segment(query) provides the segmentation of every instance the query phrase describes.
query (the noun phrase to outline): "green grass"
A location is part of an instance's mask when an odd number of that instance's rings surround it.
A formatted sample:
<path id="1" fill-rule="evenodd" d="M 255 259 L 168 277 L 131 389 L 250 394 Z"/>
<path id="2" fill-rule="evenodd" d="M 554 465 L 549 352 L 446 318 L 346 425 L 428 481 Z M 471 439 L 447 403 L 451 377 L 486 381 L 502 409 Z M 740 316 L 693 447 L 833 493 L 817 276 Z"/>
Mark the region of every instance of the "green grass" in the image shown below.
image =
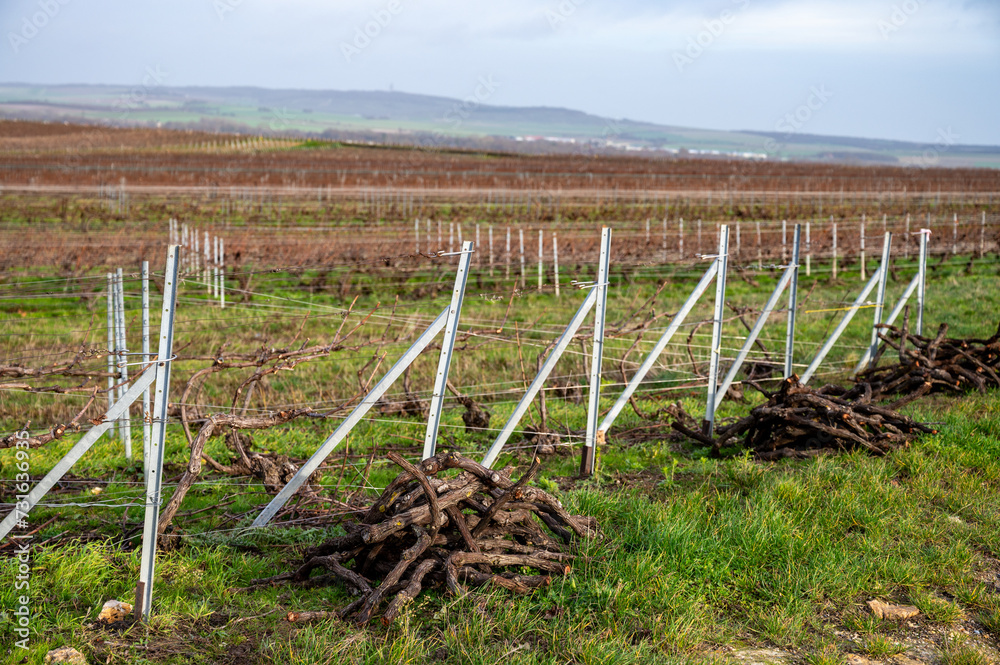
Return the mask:
<path id="1" fill-rule="evenodd" d="M 941 665 L 990 665 L 995 661 L 962 638 L 956 638 L 947 642 L 941 652 Z"/>
<path id="2" fill-rule="evenodd" d="M 943 607 L 1000 608 L 995 592 L 974 591 L 977 575 L 993 566 L 979 551 L 994 551 L 1000 511 L 995 491 L 1000 463 L 986 464 L 978 446 L 967 443 L 959 428 L 883 459 L 854 455 L 764 467 L 742 459 L 721 462 L 681 458 L 675 481 L 652 489 L 617 487 L 606 456 L 602 475 L 561 497 L 571 510 L 597 516 L 607 537 L 581 546 L 587 558 L 569 578 L 556 580 L 550 589 L 516 600 L 495 591 L 457 600 L 434 593 L 422 596 L 395 626 L 361 631 L 332 621 L 293 632 L 280 619 L 286 611 L 335 607 L 347 601 L 340 588 L 314 590 L 276 589 L 240 595 L 225 591 L 290 565 L 298 545 L 321 540 L 334 532 L 285 529 L 252 534 L 212 534 L 187 538 L 185 548 L 159 555 L 156 621 L 114 641 L 137 662 L 192 662 L 184 659 L 146 658 L 137 645 L 164 645 L 192 634 L 205 641 L 204 663 L 233 639 L 249 641 L 277 662 L 419 662 L 443 652 L 443 662 L 494 662 L 504 652 L 512 662 L 666 662 L 701 658 L 722 645 L 772 645 L 816 658 L 836 658 L 834 626 L 866 632 L 863 650 L 874 658 L 899 653 L 898 640 L 859 608 L 871 596 L 914 600 L 930 621 L 952 625 L 960 616 Z M 70 547 L 40 549 L 33 564 L 32 588 L 37 590 L 36 640 L 50 648 L 66 642 L 99 651 L 98 634 L 86 628 L 105 599 L 132 597 L 138 554 L 97 542 Z M 952 500 L 980 506 L 977 519 L 960 527 L 950 520 Z M 211 612 L 256 619 L 208 631 Z M 991 425 L 996 426 L 1000 394 L 972 400 L 980 411 L 992 408 Z M 946 432 L 966 418 L 958 409 L 946 412 Z M 955 603 L 944 603 L 930 593 L 952 594 Z M 971 473 L 981 478 L 974 487 L 960 481 Z M 4 606 L 13 605 L 13 594 L 4 592 Z M 650 459 L 653 450 L 633 453 Z"/>
<path id="3" fill-rule="evenodd" d="M 881 659 L 900 654 L 905 652 L 905 647 L 899 643 L 884 635 L 873 635 L 865 640 L 862 645 L 862 649 L 865 654 L 875 659 Z"/>
<path id="4" fill-rule="evenodd" d="M 121 531 L 141 524 L 141 508 L 38 506 L 29 521 L 36 526 L 56 518 L 36 536 L 36 543 L 64 532 L 88 537 L 75 544 L 35 549 L 31 570 L 32 646 L 27 662 L 40 663 L 47 650 L 69 643 L 98 662 L 166 663 L 226 662 L 333 663 L 676 663 L 721 661 L 726 650 L 778 648 L 811 665 L 842 663 L 846 653 L 860 649 L 875 659 L 902 652 L 907 627 L 872 618 L 864 603 L 871 598 L 918 605 L 920 625 L 947 631 L 972 621 L 998 639 L 1000 599 L 993 584 L 1000 545 L 1000 392 L 954 399 L 936 397 L 907 406 L 908 415 L 936 424 L 940 432 L 881 459 L 855 454 L 765 465 L 743 456 L 711 460 L 704 449 L 660 440 L 631 441 L 620 434 L 646 422 L 627 410 L 613 429 L 595 478 L 575 482 L 576 457 L 550 458 L 536 484 L 557 493 L 571 511 L 597 517 L 605 537 L 577 545 L 582 556 L 572 575 L 522 599 L 493 591 L 456 599 L 436 591 L 423 594 L 393 626 L 358 628 L 333 620 L 297 628 L 282 619 L 291 610 L 334 609 L 349 601 L 342 588 L 271 588 L 243 594 L 228 591 L 293 566 L 304 547 L 340 533 L 340 526 L 311 529 L 280 527 L 247 533 L 244 521 L 223 522 L 222 513 L 249 513 L 270 498 L 256 480 L 205 475 L 188 495 L 176 522 L 178 547 L 158 555 L 154 620 L 119 634 L 90 628 L 104 600 L 132 601 L 138 570 L 138 536 L 122 541 Z M 339 318 L 236 309 L 227 313 L 199 305 L 191 290 L 180 307 L 185 355 L 213 354 L 225 340 L 233 350 L 287 344 L 301 327 L 300 340 L 329 338 Z M 1000 281 L 995 263 L 981 262 L 967 275 L 949 264 L 932 271 L 928 292 L 928 331 L 947 319 L 955 335 L 989 335 L 1000 307 Z M 336 355 L 272 378 L 253 405 L 271 409 L 292 402 L 332 403 L 356 388 L 356 371 L 371 358 L 371 351 Z M 140 503 L 140 468 L 124 459 L 121 443 L 104 437 L 73 470 L 76 491 L 52 496 L 52 502 Z M 522 383 L 516 345 L 491 343 L 457 353 L 451 376 L 467 392 L 508 390 L 489 403 L 495 428 L 510 414 Z M 65 335 L 64 344 L 77 344 L 90 316 L 85 304 L 53 298 L 1 304 L 6 321 L 25 311 L 31 325 L 12 325 L 3 353 L 40 353 L 53 342 L 40 333 Z M 526 293 L 515 301 L 505 332 L 518 322 L 528 379 L 534 374 L 535 356 L 571 314 L 580 296 Z M 332 429 L 336 421 L 304 420 L 253 435 L 255 447 L 305 459 Z M 419 444 L 424 426 L 418 419 L 381 416 L 364 421 L 348 438 L 351 453 L 367 452 L 377 445 Z M 15 430 L 31 415 L 43 427 L 80 402 L 75 397 L 0 392 L 4 426 Z M 346 303 L 332 294 L 304 294 L 299 287 L 310 275 L 268 274 L 259 288 L 272 296 L 305 301 L 316 312 Z M 357 487 L 363 461 L 343 458 L 344 444 L 318 480 L 333 495 L 374 490 Z M 819 270 L 800 290 L 812 294 L 804 309 L 824 309 L 860 286 L 856 272 L 834 284 Z M 641 274 L 612 289 L 609 317 L 617 321 L 648 298 L 659 280 Z M 662 383 L 640 395 L 646 412 L 678 400 L 694 415 L 703 410 L 703 390 Z M 448 405 L 441 446 L 480 455 L 490 438 L 463 431 L 459 411 Z M 796 362 L 806 362 L 837 314 L 802 314 Z M 464 317 L 478 329 L 495 329 L 508 303 L 470 297 Z M 728 295 L 733 304 L 761 306 L 776 277 L 763 273 L 755 286 L 733 278 Z M 841 372 L 851 366 L 869 333 L 861 314 L 829 365 Z M 615 369 L 635 337 L 608 340 L 604 410 L 620 391 Z M 551 424 L 582 430 L 586 408 L 549 395 Z M 653 380 L 687 380 L 683 343 L 672 345 Z M 178 427 L 170 427 L 166 450 L 167 476 L 178 475 L 188 447 Z M 31 452 L 32 473 L 37 477 L 56 462 L 76 436 Z M 657 301 L 657 311 L 675 311 L 695 276 L 681 272 Z M 225 406 L 240 372 L 208 386 L 191 401 Z M 0 558 L 0 607 L 15 608 L 15 559 Z M 971 646 L 941 642 L 944 662 L 977 665 L 985 656 Z M 0 656 L 19 663 L 25 654 L 12 649 L 13 616 L 0 617 Z M 438 357 L 432 353 L 414 371 L 414 385 L 425 391 Z M 763 336 L 777 354 L 785 322 L 777 315 Z M 748 395 L 749 403 L 724 402 L 720 418 L 739 416 L 760 397 Z M 368 482 L 381 488 L 395 473 L 387 464 L 376 464 Z M 582 353 L 565 359 L 556 374 L 582 375 Z M 11 451 L 0 451 L 0 478 L 16 474 Z M 358 312 L 374 304 L 380 279 L 364 275 L 374 290 L 357 303 Z M 408 312 L 429 313 L 443 303 L 414 299 Z M 224 461 L 229 454 L 221 439 L 212 439 L 207 452 Z M 726 324 L 726 345 L 743 339 L 740 323 Z M 175 389 L 203 362 L 178 366 Z M 527 452 L 514 448 L 500 463 L 525 463 Z M 385 320 L 360 332 L 375 339 L 385 327 Z M 845 630 L 862 635 L 857 645 L 842 635 Z M 690 320 L 705 318 L 704 304 Z M 891 284 L 895 295 L 906 281 Z"/>

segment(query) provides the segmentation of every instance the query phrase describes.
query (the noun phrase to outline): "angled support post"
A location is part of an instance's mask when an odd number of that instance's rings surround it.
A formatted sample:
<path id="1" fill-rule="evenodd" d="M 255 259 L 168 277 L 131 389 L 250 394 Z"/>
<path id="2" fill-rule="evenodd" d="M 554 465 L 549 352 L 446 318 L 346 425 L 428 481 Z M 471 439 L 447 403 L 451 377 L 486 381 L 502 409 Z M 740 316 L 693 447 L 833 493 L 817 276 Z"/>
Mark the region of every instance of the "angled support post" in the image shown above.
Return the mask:
<path id="1" fill-rule="evenodd" d="M 698 284 L 672 320 L 668 327 L 629 382 L 622 394 L 600 424 L 599 431 L 605 434 L 610 428 L 628 403 L 632 396 L 651 369 L 697 302 L 709 286 L 718 273 L 719 262 L 716 258 L 706 271 Z"/>
<path id="2" fill-rule="evenodd" d="M 791 280 L 789 290 L 789 297 L 786 335 L 784 377 L 788 379 L 793 373 L 794 342 L 797 308 L 797 301 L 801 240 L 801 224 L 796 224 L 794 229 L 793 246 L 793 253 L 791 271 Z"/>
<path id="3" fill-rule="evenodd" d="M 152 432 L 150 447 L 150 457 L 146 466 L 145 481 L 145 509 L 139 581 L 136 588 L 135 616 L 148 620 L 151 610 L 159 513 L 162 500 L 162 477 L 171 370 L 172 366 L 174 329 L 178 283 L 178 261 L 180 250 L 179 246 L 169 246 L 168 251 L 164 279 L 163 299 L 157 357 L 155 363 L 148 366 L 146 372 L 155 372 L 156 380 L 154 398 Z"/>
<path id="4" fill-rule="evenodd" d="M 708 382 L 706 414 L 704 425 L 704 433 L 708 436 L 713 436 L 716 405 L 716 399 L 722 339 L 722 322 L 723 318 L 728 264 L 729 229 L 727 224 L 720 227 L 718 252 L 719 270 L 716 279 L 716 294 L 713 321 L 713 329 L 710 353 L 710 365 Z"/>
<path id="5" fill-rule="evenodd" d="M 0 524 L 0 539 L 4 538 L 19 521 L 26 517 L 29 512 L 65 474 L 93 445 L 103 434 L 113 428 L 117 420 L 154 380 L 155 374 L 151 369 L 147 369 L 126 392 L 104 415 L 101 424 L 92 427 L 30 492 L 23 500 L 18 502 L 15 507 Z"/>
<path id="6" fill-rule="evenodd" d="M 894 308 L 884 322 L 886 326 L 891 326 L 901 314 L 909 299 L 918 288 L 920 279 L 919 273 L 913 278 L 900 298 Z M 866 368 L 872 356 L 872 352 L 869 347 L 851 374 L 856 375 Z"/>
<path id="7" fill-rule="evenodd" d="M 480 464 L 488 468 L 493 465 L 513 431 L 530 407 L 533 400 L 551 373 L 559 359 L 568 347 L 588 314 L 595 304 L 597 297 L 597 289 L 589 289 L 587 296 L 545 360 L 541 368 L 526 392 L 522 397 Z"/>
<path id="8" fill-rule="evenodd" d="M 278 493 L 252 523 L 252 527 L 264 527 L 319 467 L 340 443 L 385 393 L 392 384 L 446 326 L 450 307 L 441 311 L 435 320 L 417 339 L 387 373 L 354 409 L 341 424 Z"/>
<path id="9" fill-rule="evenodd" d="M 869 352 L 869 357 L 872 362 L 876 359 L 879 342 L 878 333 L 882 319 L 889 269 L 891 241 L 892 236 L 891 232 L 885 232 L 884 239 L 880 270 L 880 277 L 878 285 Z"/>
<path id="10" fill-rule="evenodd" d="M 597 282 L 593 288 L 597 293 L 595 316 L 595 323 L 588 405 L 587 426 L 585 444 L 582 451 L 580 472 L 582 476 L 592 476 L 595 470 L 598 447 L 602 442 L 597 439 L 600 404 L 600 386 L 606 317 L 606 304 L 609 275 L 610 247 L 612 231 L 610 227 L 603 227 L 602 233 Z"/>
<path id="11" fill-rule="evenodd" d="M 787 267 L 772 294 L 747 337 L 734 362 L 715 394 L 714 411 L 720 406 L 725 395 L 735 379 L 770 315 L 777 305 L 782 294 L 792 281 L 798 266 L 794 264 Z"/>
<path id="12" fill-rule="evenodd" d="M 18 501 L 14 508 L 0 524 L 0 540 L 8 535 L 15 525 L 26 517 L 30 511 L 47 493 L 98 440 L 104 434 L 112 430 L 122 414 L 127 413 L 129 408 L 150 386 L 157 377 L 157 371 L 151 366 L 147 366 L 120 398 L 116 400 L 104 415 L 99 423 L 86 432 L 69 451 L 22 500 Z M 172 317 L 168 325 L 173 326 Z M 169 365 L 169 361 L 162 364 Z"/>
<path id="13" fill-rule="evenodd" d="M 884 266 L 880 266 L 879 270 L 872 274 L 860 293 L 839 323 L 837 327 L 814 357 L 809 366 L 800 379 L 802 385 L 807 384 L 841 335 L 862 306 L 871 292 L 876 286 L 881 277 L 880 273 Z"/>
<path id="14" fill-rule="evenodd" d="M 444 399 L 447 391 L 447 383 L 468 276 L 471 259 L 474 249 L 474 242 L 466 241 L 462 246 L 452 299 L 449 307 L 443 342 L 431 400 L 423 452 L 423 460 L 432 457 L 436 452 L 436 443 L 439 431 Z"/>

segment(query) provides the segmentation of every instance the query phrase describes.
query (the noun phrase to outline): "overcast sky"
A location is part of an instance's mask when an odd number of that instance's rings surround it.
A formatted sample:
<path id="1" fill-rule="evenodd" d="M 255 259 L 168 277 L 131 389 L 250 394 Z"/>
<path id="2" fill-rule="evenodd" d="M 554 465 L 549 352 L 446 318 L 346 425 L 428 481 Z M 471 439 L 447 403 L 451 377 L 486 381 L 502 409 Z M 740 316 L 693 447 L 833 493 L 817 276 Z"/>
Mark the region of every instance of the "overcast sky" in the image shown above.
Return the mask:
<path id="1" fill-rule="evenodd" d="M 933 144 L 945 132 L 962 143 L 1000 144 L 1000 1 L 996 0 L 711 0 L 706 2 L 633 0 L 103 0 L 0 0 L 0 82 L 140 84 L 147 68 L 158 68 L 168 85 L 251 85 L 276 88 L 395 90 L 463 98 L 475 94 L 480 77 L 492 78 L 496 88 L 483 101 L 491 104 L 562 106 L 606 116 L 693 127 L 788 131 L 791 113 L 796 132 L 901 139 Z"/>

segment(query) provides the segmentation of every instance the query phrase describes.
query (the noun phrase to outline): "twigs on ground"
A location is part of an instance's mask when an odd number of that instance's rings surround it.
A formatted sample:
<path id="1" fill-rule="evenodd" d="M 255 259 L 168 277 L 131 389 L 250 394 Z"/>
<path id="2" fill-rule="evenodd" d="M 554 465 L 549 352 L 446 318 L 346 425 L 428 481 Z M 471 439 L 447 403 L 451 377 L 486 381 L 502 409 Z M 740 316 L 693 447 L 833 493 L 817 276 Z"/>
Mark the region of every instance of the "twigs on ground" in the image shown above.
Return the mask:
<path id="1" fill-rule="evenodd" d="M 900 396 L 892 407 L 897 408 L 931 392 L 966 392 L 972 390 L 983 392 L 989 387 L 1000 388 L 1000 326 L 994 335 L 987 339 L 955 339 L 946 337 L 949 325 L 942 323 L 934 337 L 925 337 L 912 334 L 905 323 L 902 327 L 880 326 L 885 330 L 879 335 L 887 346 L 899 352 L 899 364 L 869 369 L 859 375 L 858 381 L 871 386 L 873 399 L 891 396 Z"/>
<path id="2" fill-rule="evenodd" d="M 690 438 L 712 448 L 714 454 L 721 455 L 724 448 L 752 451 L 758 459 L 771 460 L 787 457 L 809 457 L 823 452 L 861 449 L 875 455 L 882 455 L 907 444 L 920 433 L 934 433 L 932 429 L 890 409 L 873 404 L 871 390 L 859 395 L 849 395 L 846 389 L 830 385 L 814 390 L 800 384 L 797 376 L 783 380 L 778 392 L 768 393 L 752 382 L 748 384 L 764 393 L 768 398 L 767 403 L 754 408 L 748 416 L 728 425 L 717 427 L 715 438 L 705 435 L 692 426 L 693 418 L 683 413 L 678 414 L 670 426 Z"/>
<path id="3" fill-rule="evenodd" d="M 511 469 L 496 472 L 458 454 L 445 452 L 414 465 L 391 453 L 388 458 L 403 469 L 378 498 L 361 521 L 347 526 L 348 533 L 310 549 L 297 570 L 254 582 L 253 587 L 286 583 L 305 585 L 340 582 L 359 597 L 335 614 L 363 625 L 381 613 L 383 623 L 388 624 L 428 586 L 443 587 L 456 596 L 465 595 L 467 587 L 492 585 L 522 594 L 549 584 L 553 574 L 568 575 L 575 556 L 564 551 L 564 547 L 577 537 L 590 538 L 597 534 L 597 523 L 592 518 L 570 515 L 556 499 L 539 489 L 527 485 L 540 468 L 538 458 L 516 482 L 510 479 Z M 290 620 L 297 622 L 329 617 L 330 613 L 290 613 Z M 452 468 L 460 471 L 457 476 L 437 477 Z M 523 575 L 524 568 L 534 569 L 539 574 Z M 319 569 L 323 575 L 311 577 Z"/>

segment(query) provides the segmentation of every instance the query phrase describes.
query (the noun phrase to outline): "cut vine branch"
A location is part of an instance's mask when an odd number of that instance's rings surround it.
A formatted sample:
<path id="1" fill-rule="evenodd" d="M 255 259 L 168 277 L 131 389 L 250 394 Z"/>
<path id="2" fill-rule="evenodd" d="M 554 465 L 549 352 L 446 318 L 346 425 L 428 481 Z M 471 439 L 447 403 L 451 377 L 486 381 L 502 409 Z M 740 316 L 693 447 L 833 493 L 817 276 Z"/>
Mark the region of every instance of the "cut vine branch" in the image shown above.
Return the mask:
<path id="1" fill-rule="evenodd" d="M 577 556 L 565 550 L 577 538 L 594 538 L 599 532 L 594 518 L 571 515 L 556 498 L 528 484 L 540 468 L 538 458 L 517 481 L 510 480 L 511 469 L 494 471 L 456 453 L 443 452 L 415 466 L 392 453 L 388 458 L 403 469 L 368 510 L 360 522 L 346 525 L 347 533 L 310 549 L 296 570 L 254 582 L 253 588 L 290 582 L 307 587 L 338 582 L 359 597 L 335 614 L 363 625 L 378 615 L 388 625 L 427 587 L 442 587 L 455 596 L 465 595 L 468 587 L 491 585 L 521 594 L 549 585 L 553 575 L 568 575 Z M 330 617 L 329 613 L 292 612 L 289 621 L 300 622 Z M 438 477 L 443 472 L 454 469 L 461 471 L 457 475 Z M 538 574 L 525 574 L 527 568 Z M 311 577 L 318 569 L 322 575 Z"/>

